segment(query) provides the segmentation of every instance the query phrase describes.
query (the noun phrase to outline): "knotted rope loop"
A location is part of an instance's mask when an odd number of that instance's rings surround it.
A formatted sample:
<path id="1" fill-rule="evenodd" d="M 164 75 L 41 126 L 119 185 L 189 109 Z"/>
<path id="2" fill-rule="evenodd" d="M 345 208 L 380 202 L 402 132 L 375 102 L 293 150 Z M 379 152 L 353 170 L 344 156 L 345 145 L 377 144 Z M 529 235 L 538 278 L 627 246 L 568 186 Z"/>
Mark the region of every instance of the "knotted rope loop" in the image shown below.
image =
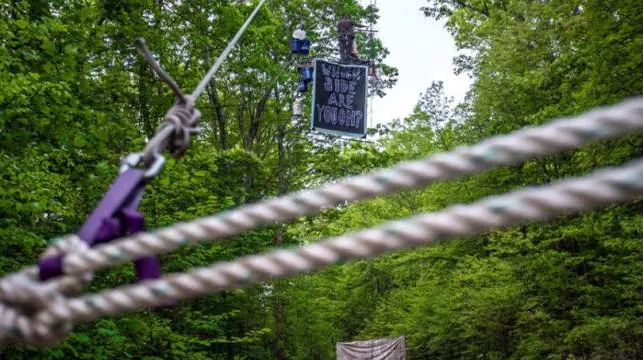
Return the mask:
<path id="1" fill-rule="evenodd" d="M 64 295 L 80 292 L 85 285 L 90 282 L 93 277 L 93 272 L 82 273 L 75 275 L 64 275 L 41 283 L 36 272 L 23 271 L 3 280 L 0 284 L 0 292 L 5 303 L 0 303 L 0 341 L 15 338 L 19 338 L 30 344 L 40 346 L 50 346 L 56 344 L 72 330 L 72 323 L 68 321 L 60 321 L 53 323 L 43 322 L 39 314 L 60 306 L 67 300 Z M 76 235 L 69 235 L 56 241 L 42 254 L 41 258 L 49 258 L 73 254 L 83 253 L 88 250 L 89 246 Z"/>
<path id="2" fill-rule="evenodd" d="M 0 292 L 2 293 L 3 303 L 7 306 L 15 307 L 17 309 L 24 309 L 42 308 L 46 306 L 50 294 L 46 292 L 42 284 L 38 284 L 38 279 L 31 278 L 23 274 L 18 274 L 5 279 L 0 284 Z"/>
<path id="3" fill-rule="evenodd" d="M 31 302 L 38 294 L 33 293 L 33 287 L 27 285 L 37 282 L 38 274 L 38 268 L 34 267 L 35 272 L 26 271 L 24 270 L 7 276 L 0 281 L 0 297 L 1 303 L 5 303 L 9 305 L 19 305 Z"/>
<path id="4" fill-rule="evenodd" d="M 64 305 L 66 299 L 61 293 L 54 293 L 49 299 L 49 305 L 45 308 L 27 313 L 18 310 L 5 304 L 0 303 L 0 343 L 5 343 L 14 340 L 20 340 L 29 344 L 42 347 L 53 346 L 62 340 L 73 328 L 71 321 L 58 321 L 54 323 L 45 321 L 47 319 L 41 315 Z"/>
<path id="5" fill-rule="evenodd" d="M 44 258 L 58 256 L 64 256 L 74 254 L 81 254 L 86 252 L 89 248 L 88 244 L 75 234 L 70 234 L 54 242 L 43 254 L 40 258 Z M 55 288 L 55 290 L 65 294 L 78 293 L 87 284 L 93 279 L 93 272 L 86 272 L 73 275 L 68 275 L 66 274 L 56 279 L 53 279 L 45 283 L 45 287 Z M 65 273 L 64 262 L 63 263 L 63 273 Z M 49 284 L 57 284 L 54 286 Z"/>
<path id="6" fill-rule="evenodd" d="M 136 43 L 138 48 L 156 74 L 171 88 L 175 95 L 177 101 L 166 114 L 164 121 L 158 129 L 154 137 L 150 140 L 143 153 L 143 157 L 146 165 L 150 165 L 158 155 L 167 150 L 176 158 L 180 157 L 187 151 L 190 141 L 190 135 L 198 133 L 198 120 L 202 114 L 194 107 L 195 97 L 188 95 L 184 95 L 179 86 L 167 72 L 165 72 L 161 66 L 152 55 L 144 40 L 138 38 Z"/>
<path id="7" fill-rule="evenodd" d="M 186 152 L 189 147 L 190 141 L 190 136 L 199 132 L 198 121 L 201 115 L 200 111 L 194 107 L 194 98 L 190 95 L 185 95 L 182 100 L 177 101 L 177 103 L 170 108 L 165 117 L 165 122 L 157 129 L 157 134 L 162 134 L 169 126 L 173 130 L 166 143 L 166 148 L 175 158 L 179 158 Z"/>
<path id="8" fill-rule="evenodd" d="M 64 275 L 45 282 L 40 281 L 38 268 L 24 270 L 6 277 L 0 281 L 0 299 L 8 306 L 14 306 L 24 312 L 30 312 L 34 309 L 39 309 L 47 307 L 52 297 L 57 292 L 64 294 L 76 293 L 82 290 L 83 286 L 90 282 L 92 278 L 92 272 L 82 273 L 75 275 Z M 41 259 L 48 258 L 53 258 L 70 254 L 75 255 L 82 253 L 88 250 L 88 245 L 77 236 L 72 234 L 57 240 L 42 254 Z"/>

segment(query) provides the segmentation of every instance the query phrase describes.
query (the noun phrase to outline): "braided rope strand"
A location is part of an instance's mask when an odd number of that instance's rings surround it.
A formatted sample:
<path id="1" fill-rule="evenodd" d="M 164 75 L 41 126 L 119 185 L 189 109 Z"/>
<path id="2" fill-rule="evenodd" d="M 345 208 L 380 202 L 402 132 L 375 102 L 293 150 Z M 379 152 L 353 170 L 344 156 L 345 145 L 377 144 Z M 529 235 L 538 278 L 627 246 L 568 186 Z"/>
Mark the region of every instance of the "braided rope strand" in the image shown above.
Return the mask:
<path id="1" fill-rule="evenodd" d="M 243 257 L 236 261 L 217 263 L 210 267 L 196 269 L 187 273 L 170 275 L 162 279 L 119 288 L 68 300 L 54 305 L 37 316 L 38 323 L 44 324 L 88 322 L 105 315 L 114 315 L 160 305 L 170 299 L 183 300 L 273 279 L 283 278 L 311 271 L 344 261 L 368 258 L 388 252 L 428 244 L 434 241 L 459 236 L 471 236 L 491 229 L 530 221 L 551 219 L 557 215 L 595 208 L 600 205 L 629 200 L 643 193 L 643 158 L 618 168 L 602 169 L 585 178 L 569 180 L 538 188 L 531 188 L 484 199 L 470 205 L 456 205 L 441 212 L 425 214 L 359 232 L 328 239 L 292 250 L 279 250 L 260 255 Z"/>
<path id="2" fill-rule="evenodd" d="M 12 307 L 0 303 L 0 343 L 17 336 L 33 344 L 48 345 L 54 343 L 70 330 L 73 323 L 90 321 L 104 315 L 115 314 L 163 304 L 169 299 L 187 299 L 200 295 L 306 272 L 345 260 L 367 258 L 386 252 L 424 244 L 440 238 L 473 234 L 492 228 L 530 220 L 546 219 L 556 214 L 587 209 L 609 202 L 622 201 L 643 192 L 641 180 L 643 165 L 641 160 L 623 168 L 602 172 L 590 178 L 567 182 L 540 190 L 527 190 L 487 200 L 468 206 L 457 206 L 440 213 L 423 215 L 382 227 L 327 240 L 292 251 L 281 250 L 263 255 L 245 257 L 235 262 L 222 263 L 183 274 L 172 275 L 158 281 L 151 281 L 79 298 L 67 299 L 62 294 L 76 291 L 84 276 L 93 270 L 152 254 L 163 253 L 190 242 L 213 240 L 240 233 L 258 226 L 290 220 L 347 202 L 408 188 L 418 188 L 433 181 L 448 179 L 485 170 L 494 166 L 512 164 L 533 156 L 542 156 L 581 146 L 593 140 L 617 136 L 643 128 L 643 98 L 636 98 L 615 106 L 594 110 L 578 117 L 559 120 L 545 127 L 522 130 L 510 135 L 490 139 L 476 146 L 460 148 L 451 153 L 440 154 L 369 175 L 348 178 L 337 184 L 244 207 L 231 212 L 163 229 L 155 234 L 145 234 L 122 239 L 117 243 L 66 256 L 63 263 L 66 277 L 54 279 L 41 284 L 34 280 L 37 268 L 28 268 L 4 278 L 0 283 L 0 297 L 9 302 L 23 303 L 35 297 L 39 310 L 35 315 L 26 317 Z M 51 301 L 42 301 L 51 295 Z"/>
<path id="3" fill-rule="evenodd" d="M 474 146 L 460 148 L 450 153 L 439 154 L 367 175 L 347 178 L 340 182 L 317 189 L 289 195 L 242 207 L 233 211 L 158 230 L 154 233 L 138 234 L 91 249 L 86 252 L 68 255 L 64 259 L 64 271 L 68 274 L 82 273 L 118 264 L 145 256 L 169 252 L 189 242 L 212 241 L 247 231 L 259 226 L 288 221 L 348 202 L 391 193 L 405 189 L 419 188 L 435 181 L 451 179 L 461 176 L 477 173 L 495 166 L 516 164 L 532 157 L 541 157 L 581 146 L 597 139 L 605 139 L 643 129 L 643 98 L 635 98 L 617 105 L 593 110 L 575 117 L 561 119 L 542 127 L 524 129 L 508 135 L 492 138 Z"/>

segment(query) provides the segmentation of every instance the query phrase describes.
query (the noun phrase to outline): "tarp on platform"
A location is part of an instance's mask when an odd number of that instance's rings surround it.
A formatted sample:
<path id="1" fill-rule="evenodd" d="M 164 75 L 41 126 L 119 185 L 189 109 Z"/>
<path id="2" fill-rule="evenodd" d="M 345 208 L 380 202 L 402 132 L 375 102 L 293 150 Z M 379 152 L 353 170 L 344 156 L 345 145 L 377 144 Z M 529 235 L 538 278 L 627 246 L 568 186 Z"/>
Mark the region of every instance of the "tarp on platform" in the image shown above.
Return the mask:
<path id="1" fill-rule="evenodd" d="M 336 350 L 337 356 L 337 360 L 406 360 L 406 350 L 404 337 L 389 339 L 382 339 L 359 341 L 344 343 L 337 343 Z"/>

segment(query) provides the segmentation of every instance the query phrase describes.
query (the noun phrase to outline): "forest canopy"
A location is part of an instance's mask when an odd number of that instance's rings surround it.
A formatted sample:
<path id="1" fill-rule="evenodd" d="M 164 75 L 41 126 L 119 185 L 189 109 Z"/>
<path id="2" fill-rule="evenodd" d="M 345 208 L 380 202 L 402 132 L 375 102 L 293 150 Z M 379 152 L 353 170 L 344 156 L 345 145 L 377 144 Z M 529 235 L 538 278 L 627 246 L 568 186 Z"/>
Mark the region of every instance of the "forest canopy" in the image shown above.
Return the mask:
<path id="1" fill-rule="evenodd" d="M 409 359 L 643 359 L 643 281 L 642 204 L 641 200 L 578 215 L 561 217 L 549 223 L 524 225 L 333 267 L 320 272 L 204 297 L 169 308 L 104 319 L 78 327 L 57 346 L 46 350 L 15 343 L 0 352 L 6 359 L 335 359 L 335 343 L 405 335 Z M 429 84 L 408 117 L 372 126 L 368 143 L 315 135 L 309 131 L 309 110 L 298 122 L 291 119 L 294 87 L 298 76 L 288 49 L 291 32 L 301 26 L 319 47 L 318 56 L 331 56 L 336 22 L 345 14 L 364 22 L 378 21 L 378 8 L 361 6 L 357 0 L 268 0 L 196 105 L 202 111 L 201 131 L 184 158 L 168 161 L 163 172 L 148 186 L 141 207 L 150 230 L 209 215 L 246 204 L 465 145 L 641 94 L 643 89 L 643 8 L 641 0 L 428 0 L 421 10 L 427 21 L 444 21 L 462 55 L 454 58 L 454 71 L 473 77 L 473 86 L 461 104 L 448 97 L 439 78 Z M 174 100 L 170 89 L 162 83 L 135 49 L 135 38 L 144 37 L 155 56 L 185 91 L 192 90 L 256 5 L 249 1 L 90 0 L 8 0 L 0 4 L 0 236 L 0 274 L 7 274 L 36 262 L 52 238 L 77 231 L 117 174 L 120 158 L 145 146 Z M 280 247 L 294 247 L 330 236 L 532 185 L 586 174 L 599 167 L 622 163 L 643 154 L 641 137 L 636 134 L 510 167 L 501 167 L 482 174 L 331 209 L 289 224 L 265 227 L 215 244 L 194 245 L 160 257 L 165 274 Z M 373 96 L 384 96 L 397 80 L 396 64 L 388 63 L 386 45 L 375 40 L 368 49 L 380 68 L 383 87 Z M 92 291 L 135 282 L 134 268 L 128 264 L 98 274 L 88 289 Z M 358 43 L 365 46 L 369 40 L 360 34 Z"/>

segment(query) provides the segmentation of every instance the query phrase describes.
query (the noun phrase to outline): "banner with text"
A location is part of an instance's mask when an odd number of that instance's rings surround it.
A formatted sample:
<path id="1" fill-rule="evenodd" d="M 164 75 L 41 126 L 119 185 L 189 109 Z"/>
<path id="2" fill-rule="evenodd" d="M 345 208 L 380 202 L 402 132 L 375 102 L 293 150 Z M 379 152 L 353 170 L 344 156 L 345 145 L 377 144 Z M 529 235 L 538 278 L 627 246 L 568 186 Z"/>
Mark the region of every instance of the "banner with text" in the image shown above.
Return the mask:
<path id="1" fill-rule="evenodd" d="M 322 60 L 315 60 L 313 88 L 312 130 L 356 137 L 366 137 L 367 110 L 367 67 L 362 66 L 338 64 Z"/>

